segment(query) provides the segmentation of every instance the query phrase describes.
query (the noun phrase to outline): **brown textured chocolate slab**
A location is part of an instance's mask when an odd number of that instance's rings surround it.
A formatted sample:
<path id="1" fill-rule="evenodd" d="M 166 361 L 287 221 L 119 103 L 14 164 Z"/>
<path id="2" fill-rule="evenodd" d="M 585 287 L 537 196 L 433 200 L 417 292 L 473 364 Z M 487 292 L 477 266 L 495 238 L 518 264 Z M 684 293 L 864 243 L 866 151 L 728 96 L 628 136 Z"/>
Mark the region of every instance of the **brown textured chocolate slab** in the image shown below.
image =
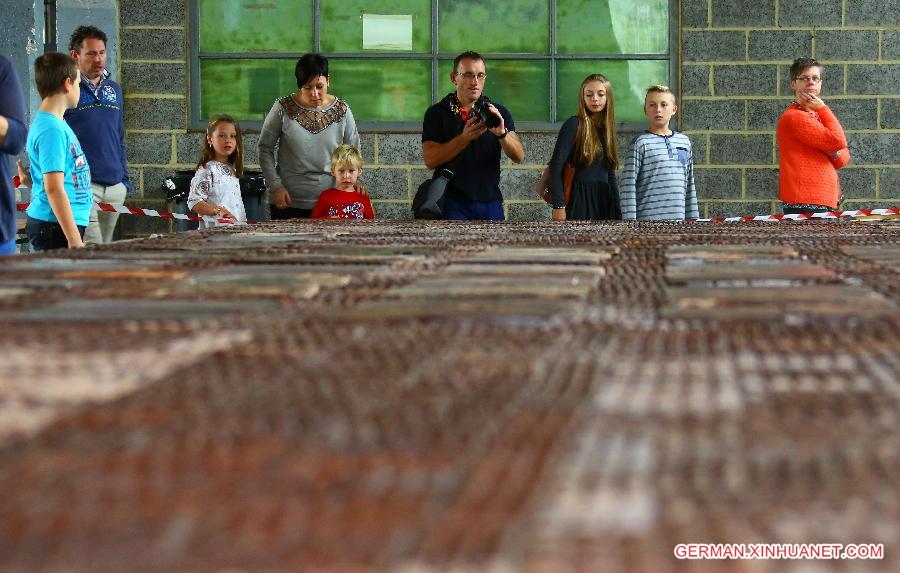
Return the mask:
<path id="1" fill-rule="evenodd" d="M 529 321 L 562 316 L 573 308 L 571 300 L 559 299 L 505 298 L 494 296 L 473 296 L 457 298 L 447 298 L 433 299 L 417 297 L 402 299 L 371 301 L 361 303 L 352 309 L 329 314 L 334 318 L 341 318 L 353 320 L 375 320 L 423 318 L 463 319 L 469 320 L 480 319 L 488 322 L 519 319 Z"/>
<path id="2" fill-rule="evenodd" d="M 741 245 L 727 245 L 674 245 L 667 248 L 666 257 L 671 260 L 684 259 L 697 259 L 707 261 L 737 261 L 749 259 L 792 258 L 800 255 L 794 247 L 783 245 L 755 245 L 751 244 Z"/>
<path id="3" fill-rule="evenodd" d="M 780 288 L 776 287 L 762 288 L 666 288 L 667 305 L 662 309 L 662 315 L 669 318 L 702 318 L 725 319 L 756 318 L 778 318 L 788 314 L 810 315 L 824 317 L 869 317 L 898 313 L 898 306 L 877 292 L 862 287 L 843 285 L 809 285 L 797 287 Z"/>
<path id="4" fill-rule="evenodd" d="M 51 271 L 70 272 L 109 271 L 151 269 L 162 267 L 162 262 L 150 260 L 124 261 L 113 259 L 81 258 L 41 258 L 15 257 L 9 262 L 0 262 L 0 276 L 9 271 Z"/>
<path id="5" fill-rule="evenodd" d="M 29 308 L 16 311 L 0 312 L 0 321 L 51 322 L 79 322 L 137 320 L 178 320 L 215 319 L 230 314 L 265 310 L 275 308 L 274 303 L 262 300 L 241 300 L 237 302 L 204 300 L 200 301 L 187 301 L 169 300 L 163 301 L 143 299 L 67 299 L 44 306 Z"/>
<path id="6" fill-rule="evenodd" d="M 819 265 L 805 262 L 787 262 L 782 264 L 767 262 L 760 264 L 754 264 L 749 262 L 743 264 L 731 263 L 684 265 L 668 265 L 665 274 L 666 280 L 671 283 L 681 283 L 696 284 L 723 281 L 742 281 L 755 282 L 782 281 L 786 282 L 801 281 L 827 280 L 836 278 L 836 273 Z"/>
<path id="7" fill-rule="evenodd" d="M 310 241 L 317 241 L 326 237 L 321 233 L 277 233 L 257 232 L 217 234 L 205 238 L 203 241 L 219 247 L 224 243 L 230 246 L 237 245 L 245 248 L 249 247 L 278 245 Z"/>
<path id="8" fill-rule="evenodd" d="M 511 297 L 565 298 L 580 298 L 586 296 L 593 286 L 586 281 L 573 284 L 571 279 L 524 282 L 510 282 L 507 277 L 501 278 L 491 278 L 487 277 L 463 279 L 455 276 L 455 278 L 445 278 L 423 279 L 414 284 L 396 288 L 387 294 L 392 298 L 412 298 L 424 297 L 429 298 L 458 297 L 495 297 L 499 299 Z"/>
<path id="9" fill-rule="evenodd" d="M 338 273 L 318 270 L 314 267 L 300 267 L 288 265 L 235 265 L 230 267 L 191 272 L 186 280 L 162 286 L 157 293 L 158 296 L 171 295 L 191 296 L 212 295 L 219 297 L 233 296 L 240 297 L 285 297 L 307 299 L 316 295 L 324 288 L 337 288 L 345 286 L 352 280 L 352 275 L 347 273 Z"/>
<path id="10" fill-rule="evenodd" d="M 0 299 L 7 298 L 13 298 L 23 296 L 32 293 L 32 289 L 22 286 L 0 286 Z"/>
<path id="11" fill-rule="evenodd" d="M 544 276 L 565 277 L 581 280 L 592 280 L 603 276 L 607 273 L 604 267 L 583 265 L 508 263 L 493 265 L 456 263 L 447 266 L 440 270 L 441 276 L 506 276 L 513 280 L 523 279 L 528 280 Z"/>
<path id="12" fill-rule="evenodd" d="M 68 279 L 80 279 L 88 281 L 127 280 L 153 280 L 157 281 L 174 280 L 178 280 L 183 278 L 187 275 L 187 271 L 177 270 L 153 269 L 112 269 L 108 270 L 85 270 L 61 272 L 56 274 L 59 278 Z"/>
<path id="13" fill-rule="evenodd" d="M 610 259 L 619 251 L 619 247 L 593 247 L 589 248 L 575 247 L 570 248 L 550 247 L 510 247 L 504 246 L 489 248 L 470 257 L 466 262 L 470 263 L 489 264 L 506 263 L 529 264 L 597 264 Z"/>
<path id="14" fill-rule="evenodd" d="M 839 248 L 846 254 L 871 262 L 885 266 L 892 269 L 897 272 L 900 272 L 900 246 L 890 245 L 866 246 L 855 246 L 843 245 Z"/>

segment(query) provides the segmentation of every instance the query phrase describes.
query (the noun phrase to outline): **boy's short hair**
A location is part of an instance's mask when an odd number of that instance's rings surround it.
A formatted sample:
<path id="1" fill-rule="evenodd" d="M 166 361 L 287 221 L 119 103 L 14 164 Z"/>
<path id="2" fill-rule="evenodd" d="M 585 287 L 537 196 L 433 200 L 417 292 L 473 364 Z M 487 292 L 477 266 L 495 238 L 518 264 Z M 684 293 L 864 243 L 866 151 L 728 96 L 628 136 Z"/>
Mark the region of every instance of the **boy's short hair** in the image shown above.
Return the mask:
<path id="1" fill-rule="evenodd" d="M 336 148 L 332 154 L 331 159 L 331 163 L 332 169 L 336 169 L 348 165 L 356 169 L 362 169 L 363 159 L 360 152 L 353 146 L 348 144 L 343 144 Z"/>
<path id="2" fill-rule="evenodd" d="M 45 99 L 61 91 L 66 78 L 75 81 L 78 76 L 78 69 L 76 61 L 69 55 L 57 52 L 45 53 L 34 61 L 35 83 L 41 99 Z"/>
<path id="3" fill-rule="evenodd" d="M 70 37 L 69 48 L 70 52 L 73 51 L 80 53 L 84 40 L 88 38 L 102 40 L 106 46 L 107 42 L 107 35 L 101 30 L 94 26 L 80 26 L 75 29 Z"/>
<path id="4" fill-rule="evenodd" d="M 824 74 L 824 69 L 821 65 L 815 58 L 807 57 L 796 58 L 790 68 L 791 80 L 795 79 L 807 68 L 815 66 L 820 68 L 820 73 Z"/>
<path id="5" fill-rule="evenodd" d="M 648 96 L 652 93 L 666 93 L 671 95 L 674 103 L 675 97 L 674 92 L 667 85 L 656 84 L 648 87 L 645 94 L 645 105 Z"/>

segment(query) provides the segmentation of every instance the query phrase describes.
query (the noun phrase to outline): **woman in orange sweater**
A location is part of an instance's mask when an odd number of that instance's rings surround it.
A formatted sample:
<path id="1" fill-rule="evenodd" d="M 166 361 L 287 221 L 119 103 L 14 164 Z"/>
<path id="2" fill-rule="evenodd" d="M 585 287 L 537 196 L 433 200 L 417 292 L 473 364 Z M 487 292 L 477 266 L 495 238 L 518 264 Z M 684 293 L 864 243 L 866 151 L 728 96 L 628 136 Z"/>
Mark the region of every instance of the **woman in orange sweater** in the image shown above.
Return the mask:
<path id="1" fill-rule="evenodd" d="M 841 198 L 840 187 L 836 170 L 847 164 L 850 159 L 844 132 L 839 122 L 832 112 L 819 97 L 823 81 L 823 69 L 817 60 L 810 58 L 798 58 L 790 68 L 791 78 L 790 86 L 796 98 L 779 119 L 776 131 L 780 156 L 780 195 L 784 214 L 826 212 L 836 210 Z"/>

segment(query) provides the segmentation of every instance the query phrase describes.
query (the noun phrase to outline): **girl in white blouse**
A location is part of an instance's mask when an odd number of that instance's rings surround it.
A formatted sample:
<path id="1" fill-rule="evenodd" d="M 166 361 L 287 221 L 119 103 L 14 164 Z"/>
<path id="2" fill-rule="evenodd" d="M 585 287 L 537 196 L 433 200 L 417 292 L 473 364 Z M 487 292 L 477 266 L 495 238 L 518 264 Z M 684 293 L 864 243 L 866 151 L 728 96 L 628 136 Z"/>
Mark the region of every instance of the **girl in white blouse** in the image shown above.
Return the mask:
<path id="1" fill-rule="evenodd" d="M 197 166 L 197 171 L 190 184 L 190 190 L 187 203 L 191 210 L 203 216 L 203 221 L 199 224 L 201 229 L 232 223 L 246 223 L 246 214 L 241 195 L 239 179 L 243 174 L 243 147 L 240 129 L 236 122 L 228 115 L 214 116 L 209 122 L 206 131 L 206 141 Z"/>

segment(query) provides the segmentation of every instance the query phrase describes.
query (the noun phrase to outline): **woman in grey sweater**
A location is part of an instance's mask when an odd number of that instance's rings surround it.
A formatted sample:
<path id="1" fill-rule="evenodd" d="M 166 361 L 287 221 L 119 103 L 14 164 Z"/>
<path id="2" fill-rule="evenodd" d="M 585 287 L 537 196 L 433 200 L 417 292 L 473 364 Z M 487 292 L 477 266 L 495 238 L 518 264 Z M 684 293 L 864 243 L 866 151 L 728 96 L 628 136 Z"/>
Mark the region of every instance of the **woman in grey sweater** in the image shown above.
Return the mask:
<path id="1" fill-rule="evenodd" d="M 272 219 L 308 218 L 321 192 L 335 185 L 330 171 L 330 156 L 341 143 L 359 147 L 359 136 L 353 115 L 346 101 L 328 93 L 329 80 L 327 59 L 319 54 L 306 54 L 298 60 L 295 68 L 298 90 L 275 101 L 265 119 L 259 140 L 259 161 L 269 190 Z"/>

